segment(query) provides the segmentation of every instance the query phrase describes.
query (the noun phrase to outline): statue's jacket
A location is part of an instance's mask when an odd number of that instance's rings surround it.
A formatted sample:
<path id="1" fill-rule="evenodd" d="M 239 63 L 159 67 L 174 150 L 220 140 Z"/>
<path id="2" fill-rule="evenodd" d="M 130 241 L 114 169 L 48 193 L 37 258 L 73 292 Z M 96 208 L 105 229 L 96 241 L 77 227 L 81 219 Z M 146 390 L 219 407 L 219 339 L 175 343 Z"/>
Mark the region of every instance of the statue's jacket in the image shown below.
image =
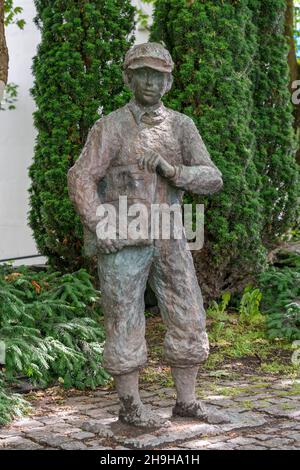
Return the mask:
<path id="1" fill-rule="evenodd" d="M 119 196 L 127 196 L 128 205 L 142 203 L 149 208 L 153 204 L 181 204 L 184 191 L 199 194 L 210 194 L 220 190 L 223 184 L 221 173 L 214 164 L 192 119 L 187 116 L 167 108 L 161 103 L 151 108 L 142 108 L 133 99 L 125 106 L 98 120 L 91 129 L 81 155 L 67 175 L 70 196 L 85 226 L 91 233 L 95 233 L 98 221 L 97 212 L 98 205 L 112 203 L 118 211 Z M 167 179 L 154 172 L 139 168 L 138 159 L 148 150 L 154 151 L 175 167 L 175 175 L 171 178 Z"/>

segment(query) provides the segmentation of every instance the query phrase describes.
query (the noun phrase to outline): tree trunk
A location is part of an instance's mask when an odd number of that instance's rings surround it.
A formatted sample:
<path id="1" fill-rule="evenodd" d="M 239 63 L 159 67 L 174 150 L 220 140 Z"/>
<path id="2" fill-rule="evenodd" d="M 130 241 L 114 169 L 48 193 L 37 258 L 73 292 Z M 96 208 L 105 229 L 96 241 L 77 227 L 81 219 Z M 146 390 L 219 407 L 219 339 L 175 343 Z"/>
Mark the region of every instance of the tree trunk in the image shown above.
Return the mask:
<path id="1" fill-rule="evenodd" d="M 0 103 L 2 100 L 5 86 L 7 82 L 8 74 L 8 65 L 9 59 L 5 36 L 4 21 L 4 0 L 0 0 Z"/>

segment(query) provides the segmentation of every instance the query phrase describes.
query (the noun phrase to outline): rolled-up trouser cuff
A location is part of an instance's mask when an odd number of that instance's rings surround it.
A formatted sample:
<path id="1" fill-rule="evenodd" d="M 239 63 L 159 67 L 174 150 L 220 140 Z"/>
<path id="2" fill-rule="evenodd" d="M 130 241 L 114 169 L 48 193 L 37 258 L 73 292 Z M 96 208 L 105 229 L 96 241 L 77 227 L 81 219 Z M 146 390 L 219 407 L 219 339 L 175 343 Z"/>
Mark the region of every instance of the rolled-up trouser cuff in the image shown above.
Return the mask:
<path id="1" fill-rule="evenodd" d="M 147 359 L 142 360 L 134 362 L 132 360 L 131 363 L 126 364 L 122 363 L 118 363 L 110 358 L 106 359 L 104 356 L 103 362 L 103 366 L 112 376 L 116 376 L 128 374 L 135 371 L 143 369 L 146 365 Z"/>
<path id="2" fill-rule="evenodd" d="M 175 341 L 172 337 L 166 337 L 165 344 L 165 359 L 168 364 L 175 367 L 185 368 L 194 366 L 199 365 L 204 362 L 208 358 L 209 354 L 209 344 L 208 337 L 205 331 L 196 331 L 195 329 L 194 334 L 193 341 L 190 342 L 186 340 L 179 342 Z"/>

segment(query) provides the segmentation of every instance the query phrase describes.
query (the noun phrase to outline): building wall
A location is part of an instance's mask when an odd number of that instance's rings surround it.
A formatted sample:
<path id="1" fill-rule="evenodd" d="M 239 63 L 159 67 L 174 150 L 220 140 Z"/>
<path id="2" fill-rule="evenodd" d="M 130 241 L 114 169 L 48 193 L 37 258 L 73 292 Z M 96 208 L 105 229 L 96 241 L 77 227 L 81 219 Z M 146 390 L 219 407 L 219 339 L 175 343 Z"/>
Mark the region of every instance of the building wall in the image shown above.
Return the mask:
<path id="1" fill-rule="evenodd" d="M 35 14 L 34 0 L 23 0 L 19 3 L 23 8 L 22 18 L 26 19 L 26 25 L 23 31 L 19 30 L 15 25 L 10 25 L 6 31 L 7 42 L 10 56 L 9 82 L 18 84 L 18 99 L 15 110 L 9 111 L 0 111 L 0 260 L 10 258 L 35 255 L 37 251 L 30 229 L 27 224 L 28 204 L 28 189 L 30 185 L 28 170 L 32 159 L 36 132 L 34 128 L 32 114 L 34 110 L 34 102 L 30 95 L 30 89 L 33 83 L 33 78 L 31 72 L 32 59 L 35 54 L 40 38 L 39 33 L 33 22 Z M 146 42 L 148 38 L 147 31 L 138 29 L 136 33 L 136 43 Z M 148 5 L 144 6 L 140 0 L 131 0 L 134 4 L 150 13 L 152 8 Z M 40 262 L 44 259 L 29 259 L 28 263 Z"/>

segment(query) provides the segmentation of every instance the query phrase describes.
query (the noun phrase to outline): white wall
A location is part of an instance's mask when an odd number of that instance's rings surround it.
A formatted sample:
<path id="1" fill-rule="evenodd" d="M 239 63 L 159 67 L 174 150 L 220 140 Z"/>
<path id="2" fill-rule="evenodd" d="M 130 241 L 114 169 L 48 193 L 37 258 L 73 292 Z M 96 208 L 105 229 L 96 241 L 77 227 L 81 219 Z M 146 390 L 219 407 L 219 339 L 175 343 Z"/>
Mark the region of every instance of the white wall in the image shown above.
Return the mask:
<path id="1" fill-rule="evenodd" d="M 16 110 L 10 111 L 0 111 L 0 259 L 13 258 L 36 254 L 37 250 L 30 229 L 27 224 L 28 202 L 28 190 L 30 183 L 28 176 L 28 168 L 32 159 L 36 132 L 33 126 L 32 114 L 34 110 L 34 103 L 30 95 L 29 91 L 33 83 L 33 78 L 31 72 L 32 59 L 36 52 L 36 48 L 39 41 L 39 33 L 33 22 L 35 11 L 33 0 L 23 0 L 18 2 L 23 8 L 22 18 L 27 21 L 23 32 L 14 25 L 10 25 L 6 31 L 6 35 L 10 58 L 9 81 L 18 84 L 18 98 Z M 148 38 L 148 31 L 137 30 L 137 43 L 146 42 Z M 133 4 L 144 8 L 147 12 L 151 12 L 151 6 L 143 5 L 141 0 L 132 0 Z M 29 264 L 44 262 L 42 258 L 29 260 Z"/>
<path id="2" fill-rule="evenodd" d="M 7 42 L 10 56 L 9 81 L 19 85 L 17 106 L 16 110 L 0 112 L 0 259 L 36 254 L 36 248 L 30 230 L 27 226 L 28 196 L 29 179 L 27 169 L 32 159 L 35 135 L 35 131 L 33 127 L 32 114 L 35 107 L 28 91 L 32 85 L 31 64 L 39 38 L 39 34 L 32 22 L 35 12 L 33 0 L 23 0 L 22 5 L 24 9 L 22 16 L 26 21 L 26 25 L 24 31 L 19 30 L 15 25 L 10 25 L 7 29 Z"/>

